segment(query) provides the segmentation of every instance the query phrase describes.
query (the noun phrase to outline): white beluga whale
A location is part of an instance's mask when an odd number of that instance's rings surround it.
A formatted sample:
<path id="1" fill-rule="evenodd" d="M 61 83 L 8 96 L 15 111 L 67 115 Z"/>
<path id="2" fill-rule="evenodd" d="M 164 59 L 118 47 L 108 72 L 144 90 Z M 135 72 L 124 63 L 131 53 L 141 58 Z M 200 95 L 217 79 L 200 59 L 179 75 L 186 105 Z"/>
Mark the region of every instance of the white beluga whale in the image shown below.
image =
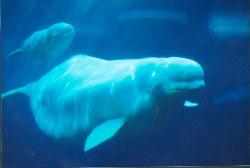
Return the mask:
<path id="1" fill-rule="evenodd" d="M 21 46 L 16 50 L 8 55 L 6 58 L 15 55 L 19 53 L 22 53 L 29 56 L 42 63 L 47 63 L 57 58 L 57 57 L 62 55 L 64 51 L 68 48 L 74 38 L 75 34 L 75 28 L 70 24 L 62 22 L 51 25 L 50 27 L 35 32 L 25 40 Z"/>
<path id="2" fill-rule="evenodd" d="M 74 137 L 77 134 L 91 131 L 85 142 L 84 151 L 87 151 L 113 137 L 126 122 L 134 116 L 140 114 L 144 108 L 148 108 L 154 106 L 152 99 L 152 95 L 155 89 L 160 87 L 162 92 L 170 97 L 181 92 L 195 90 L 205 85 L 203 68 L 196 62 L 192 60 L 178 57 L 133 59 L 115 60 L 108 61 L 85 55 L 76 55 L 59 65 L 49 72 L 38 81 L 2 94 L 2 98 L 18 93 L 23 93 L 30 97 L 31 107 L 36 123 L 41 130 L 48 135 L 57 139 Z"/>

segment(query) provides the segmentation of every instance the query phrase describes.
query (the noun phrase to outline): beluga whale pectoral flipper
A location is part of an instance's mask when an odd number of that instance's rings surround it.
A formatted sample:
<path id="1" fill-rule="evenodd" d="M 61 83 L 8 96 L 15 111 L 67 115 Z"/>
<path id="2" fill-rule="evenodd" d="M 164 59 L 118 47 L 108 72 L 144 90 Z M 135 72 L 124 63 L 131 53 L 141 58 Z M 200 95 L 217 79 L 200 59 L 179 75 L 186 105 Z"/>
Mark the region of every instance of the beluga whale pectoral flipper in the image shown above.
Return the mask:
<path id="1" fill-rule="evenodd" d="M 113 60 L 109 61 L 84 55 L 76 55 L 53 69 L 45 75 L 39 80 L 26 86 L 2 94 L 2 98 L 18 93 L 22 93 L 30 96 L 31 107 L 36 123 L 41 130 L 48 135 L 57 139 L 73 137 L 80 133 L 91 132 L 86 139 L 83 150 L 87 151 L 95 147 L 113 137 L 127 121 L 135 116 L 143 113 L 143 109 L 149 109 L 154 106 L 153 95 L 156 88 L 170 99 L 174 95 L 186 91 L 191 91 L 199 88 L 205 85 L 203 68 L 196 62 L 192 60 L 178 57 L 133 59 L 121 60 Z"/>
<path id="2" fill-rule="evenodd" d="M 31 57 L 37 60 L 42 63 L 47 63 L 54 60 L 55 59 L 59 56 L 63 54 L 64 51 L 68 48 L 72 41 L 75 35 L 75 28 L 70 24 L 62 22 L 61 22 L 54 24 L 47 28 L 42 30 L 36 31 L 24 41 L 22 45 L 17 49 L 9 54 L 6 58 L 15 55 L 19 53 L 22 53 Z"/>

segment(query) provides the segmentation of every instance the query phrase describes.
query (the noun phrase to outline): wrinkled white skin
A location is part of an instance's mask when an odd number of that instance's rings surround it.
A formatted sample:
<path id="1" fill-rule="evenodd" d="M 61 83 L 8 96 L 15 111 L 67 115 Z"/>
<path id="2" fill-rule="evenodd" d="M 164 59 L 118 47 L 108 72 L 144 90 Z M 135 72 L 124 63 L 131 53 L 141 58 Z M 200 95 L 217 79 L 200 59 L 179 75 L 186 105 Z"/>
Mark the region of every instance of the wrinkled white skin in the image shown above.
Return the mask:
<path id="1" fill-rule="evenodd" d="M 141 108 L 146 108 L 152 105 L 151 95 L 155 87 L 162 87 L 164 94 L 170 95 L 184 91 L 196 89 L 204 85 L 204 73 L 202 67 L 197 63 L 188 59 L 175 57 L 167 58 L 152 58 L 108 61 L 92 57 L 81 55 L 73 57 L 55 68 L 38 81 L 26 87 L 24 92 L 30 97 L 32 110 L 36 121 L 40 129 L 50 136 L 57 138 L 65 138 L 73 136 L 82 131 L 92 129 L 106 120 L 116 118 L 124 118 L 128 119 L 140 111 Z"/>
<path id="2" fill-rule="evenodd" d="M 68 48 L 72 41 L 75 35 L 75 30 L 73 26 L 67 23 L 61 22 L 53 25 L 46 29 L 40 30 L 33 33 L 30 37 L 25 40 L 20 49 L 26 54 L 30 55 L 31 56 L 36 57 L 36 59 L 42 62 L 48 62 L 55 59 L 62 54 Z"/>

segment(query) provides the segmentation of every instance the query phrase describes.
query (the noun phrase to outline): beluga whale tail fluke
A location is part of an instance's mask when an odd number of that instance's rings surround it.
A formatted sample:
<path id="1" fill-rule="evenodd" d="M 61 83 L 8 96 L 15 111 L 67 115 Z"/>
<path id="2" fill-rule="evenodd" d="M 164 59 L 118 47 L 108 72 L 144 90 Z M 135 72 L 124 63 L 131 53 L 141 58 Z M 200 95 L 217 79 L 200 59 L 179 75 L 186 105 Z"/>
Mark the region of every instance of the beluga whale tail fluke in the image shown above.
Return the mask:
<path id="1" fill-rule="evenodd" d="M 56 59 L 59 55 L 60 57 L 63 53 L 69 46 L 72 42 L 74 38 L 75 34 L 75 28 L 70 24 L 64 22 L 60 22 L 55 24 L 54 24 L 47 28 L 33 32 L 22 44 L 19 48 L 12 52 L 7 56 L 4 58 L 6 59 L 12 56 L 22 53 L 27 55 L 35 59 L 41 63 L 47 63 Z"/>
<path id="2" fill-rule="evenodd" d="M 37 125 L 41 130 L 49 136 L 57 139 L 70 138 L 80 134 L 90 132 L 85 141 L 83 147 L 83 151 L 89 151 L 102 143 L 115 136 L 122 126 L 129 120 L 135 116 L 146 112 L 143 109 L 150 109 L 155 106 L 153 99 L 155 89 L 165 95 L 170 99 L 174 95 L 182 92 L 195 90 L 205 85 L 203 68 L 196 62 L 192 60 L 178 57 L 160 58 L 147 58 L 137 59 L 115 60 L 110 61 L 80 54 L 72 57 L 68 60 L 54 68 L 39 80 L 26 86 L 2 94 L 2 98 L 18 93 L 23 93 L 29 96 L 32 112 Z"/>

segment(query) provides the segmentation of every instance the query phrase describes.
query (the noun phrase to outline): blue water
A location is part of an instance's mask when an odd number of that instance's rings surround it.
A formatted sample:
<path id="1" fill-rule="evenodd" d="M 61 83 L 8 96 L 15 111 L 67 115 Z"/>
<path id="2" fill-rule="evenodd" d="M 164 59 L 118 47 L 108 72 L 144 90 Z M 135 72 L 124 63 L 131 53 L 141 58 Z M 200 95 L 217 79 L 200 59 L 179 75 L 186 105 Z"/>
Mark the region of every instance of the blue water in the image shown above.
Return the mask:
<path id="1" fill-rule="evenodd" d="M 160 119 L 136 118 L 123 127 L 115 137 L 85 154 L 82 149 L 85 135 L 80 135 L 74 139 L 61 141 L 53 139 L 41 132 L 35 123 L 30 107 L 28 98 L 23 95 L 16 95 L 8 97 L 2 100 L 3 167 L 50 167 L 57 166 L 61 167 L 76 166 L 145 166 L 168 165 L 227 165 L 250 164 L 250 124 L 249 89 L 250 85 L 249 76 L 250 59 L 249 36 L 249 30 L 239 28 L 247 25 L 247 19 L 235 22 L 236 18 L 249 18 L 249 0 L 228 1 L 206 0 L 201 1 L 193 0 L 139 0 L 135 1 L 99 0 L 22 0 L 2 0 L 2 58 L 19 47 L 23 41 L 34 31 L 45 28 L 52 24 L 63 21 L 74 25 L 76 29 L 76 36 L 71 46 L 62 57 L 49 66 L 37 68 L 31 64 L 28 57 L 19 55 L 3 60 L 2 92 L 16 88 L 38 79 L 55 66 L 64 60 L 75 54 L 82 53 L 105 59 L 142 58 L 150 56 L 157 57 L 179 56 L 194 59 L 202 65 L 205 71 L 206 87 L 193 95 L 200 102 L 200 106 L 191 109 L 185 108 L 170 109 L 161 99 L 159 107 L 160 113 L 164 114 Z M 215 18 L 225 16 L 226 21 L 219 21 Z M 171 116 L 167 115 L 167 111 L 177 111 Z M 135 131 L 134 127 L 142 127 L 140 130 Z M 213 103 L 217 100 L 224 100 L 219 103 Z M 231 29 L 225 29 L 224 23 Z M 230 22 L 232 16 L 234 20 Z"/>

